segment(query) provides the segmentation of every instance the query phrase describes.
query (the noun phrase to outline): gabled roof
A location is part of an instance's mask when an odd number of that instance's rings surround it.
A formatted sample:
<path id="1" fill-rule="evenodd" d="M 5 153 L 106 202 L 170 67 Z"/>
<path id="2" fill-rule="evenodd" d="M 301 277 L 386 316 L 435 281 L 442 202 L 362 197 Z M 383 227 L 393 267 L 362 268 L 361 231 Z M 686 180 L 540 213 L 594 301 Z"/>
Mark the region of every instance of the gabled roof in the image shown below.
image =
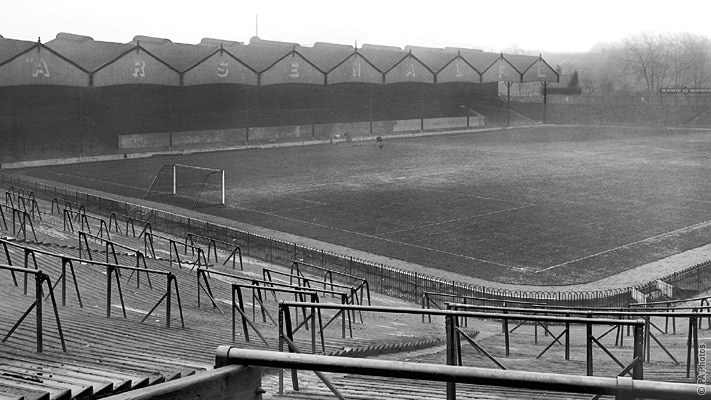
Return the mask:
<path id="1" fill-rule="evenodd" d="M 439 71 L 456 57 L 457 53 L 452 54 L 440 48 L 433 48 L 413 46 L 408 45 L 404 49 L 412 52 L 416 57 L 431 69 L 435 73 Z"/>
<path id="2" fill-rule="evenodd" d="M 261 72 L 267 69 L 277 61 L 293 51 L 293 47 L 272 46 L 254 45 L 249 45 L 224 46 L 224 49 L 241 61 L 256 71 Z"/>
<path id="3" fill-rule="evenodd" d="M 495 63 L 500 59 L 501 55 L 500 53 L 496 53 L 486 52 L 475 50 L 460 50 L 459 53 L 471 66 L 481 73 L 484 73 L 491 65 Z"/>
<path id="4" fill-rule="evenodd" d="M 366 44 L 357 51 L 366 58 L 378 69 L 382 72 L 385 72 L 389 70 L 410 53 L 397 47 Z"/>
<path id="5" fill-rule="evenodd" d="M 522 78 L 524 82 L 540 81 L 555 82 L 559 82 L 560 77 L 557 71 L 553 68 L 540 56 L 529 66 L 527 70 L 523 71 L 523 76 Z"/>
<path id="6" fill-rule="evenodd" d="M 206 46 L 160 41 L 162 42 L 152 41 L 135 41 L 131 44 L 140 44 L 142 48 L 148 51 L 168 64 L 178 71 L 183 72 L 196 64 L 214 52 L 216 48 L 212 46 Z"/>
<path id="7" fill-rule="evenodd" d="M 31 48 L 36 45 L 36 42 L 0 38 L 0 64 L 1 64 L 18 55 L 25 52 Z"/>
<path id="8" fill-rule="evenodd" d="M 323 72 L 328 72 L 353 54 L 355 51 L 354 47 L 347 45 L 340 45 L 324 43 L 317 43 L 312 47 L 297 47 L 296 50 Z"/>
<path id="9" fill-rule="evenodd" d="M 539 57 L 535 56 L 515 54 L 504 54 L 503 57 L 517 70 L 521 73 L 525 72 L 529 67 L 537 61 Z"/>
<path id="10" fill-rule="evenodd" d="M 119 43 L 96 41 L 89 37 L 63 33 L 59 33 L 55 39 L 47 43 L 46 46 L 55 51 L 63 55 L 88 71 L 94 71 L 107 63 L 112 61 L 133 47 L 132 45 Z"/>

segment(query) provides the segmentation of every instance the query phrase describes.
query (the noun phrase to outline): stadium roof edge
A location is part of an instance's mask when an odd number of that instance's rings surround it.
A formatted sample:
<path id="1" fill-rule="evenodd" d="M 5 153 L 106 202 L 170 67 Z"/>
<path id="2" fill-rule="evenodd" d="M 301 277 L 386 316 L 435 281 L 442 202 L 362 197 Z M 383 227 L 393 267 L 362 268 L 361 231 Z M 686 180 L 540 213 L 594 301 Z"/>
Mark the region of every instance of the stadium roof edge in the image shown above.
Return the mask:
<path id="1" fill-rule="evenodd" d="M 311 47 L 316 48 L 329 48 L 348 49 L 354 49 L 354 46 L 350 45 L 325 42 L 315 42 L 313 46 Z"/>
<path id="2" fill-rule="evenodd" d="M 405 51 L 411 51 L 409 50 L 420 51 L 439 52 L 443 52 L 444 50 L 443 48 L 439 48 L 422 46 L 410 45 L 406 45 L 404 48 Z"/>
<path id="3" fill-rule="evenodd" d="M 457 47 L 445 47 L 444 50 L 446 52 L 456 53 L 459 52 L 482 53 L 484 53 L 484 51 L 480 49 L 476 49 Z"/>
<path id="4" fill-rule="evenodd" d="M 287 42 L 268 40 L 264 40 L 257 36 L 253 36 L 249 41 L 249 45 L 258 45 L 276 47 L 299 47 L 300 45 L 299 43 L 291 42 Z"/>
<path id="5" fill-rule="evenodd" d="M 154 37 L 142 35 L 136 35 L 133 39 L 129 44 L 133 44 L 139 42 L 143 42 L 159 44 L 163 44 L 174 43 L 170 40 L 171 39 Z"/>
<path id="6" fill-rule="evenodd" d="M 90 41 L 94 41 L 94 39 L 93 38 L 89 36 L 70 33 L 65 32 L 61 32 L 56 35 L 55 40 L 64 40 L 76 42 L 80 43 L 83 42 Z"/>
<path id="7" fill-rule="evenodd" d="M 362 44 L 361 49 L 383 50 L 391 51 L 395 51 L 402 52 L 403 50 L 402 48 L 395 46 L 384 45 L 368 44 Z"/>
<path id="8" fill-rule="evenodd" d="M 244 45 L 244 42 L 234 41 L 230 40 L 226 40 L 215 38 L 204 38 L 200 41 L 199 45 L 224 46 L 229 46 Z"/>

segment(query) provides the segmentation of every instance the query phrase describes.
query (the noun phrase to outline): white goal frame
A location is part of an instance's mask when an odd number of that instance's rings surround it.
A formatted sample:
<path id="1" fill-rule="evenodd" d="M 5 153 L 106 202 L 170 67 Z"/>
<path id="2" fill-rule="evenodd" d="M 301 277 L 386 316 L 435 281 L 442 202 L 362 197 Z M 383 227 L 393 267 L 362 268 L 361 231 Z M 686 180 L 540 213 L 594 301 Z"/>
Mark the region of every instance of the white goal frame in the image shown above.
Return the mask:
<path id="1" fill-rule="evenodd" d="M 209 172 L 208 176 L 213 173 L 219 173 L 220 175 L 221 186 L 220 191 L 220 204 L 224 206 L 226 194 L 225 185 L 225 171 L 222 169 L 218 169 L 182 164 L 164 164 L 154 178 L 146 194 L 146 198 L 148 196 L 154 186 L 160 175 L 160 171 L 167 167 L 171 167 L 170 169 L 172 177 L 171 178 L 170 194 L 174 196 L 178 195 L 177 191 L 178 185 L 178 168 L 183 168 L 197 170 L 201 170 Z M 205 180 L 201 189 L 200 190 L 199 194 L 201 194 L 208 180 Z M 167 189 L 164 193 L 168 193 Z"/>
<path id="2" fill-rule="evenodd" d="M 177 195 L 177 168 L 179 167 L 188 168 L 213 172 L 219 172 L 221 177 L 221 200 L 220 204 L 223 205 L 225 204 L 225 171 L 222 169 L 215 169 L 211 168 L 194 166 L 182 164 L 172 164 L 172 195 Z"/>

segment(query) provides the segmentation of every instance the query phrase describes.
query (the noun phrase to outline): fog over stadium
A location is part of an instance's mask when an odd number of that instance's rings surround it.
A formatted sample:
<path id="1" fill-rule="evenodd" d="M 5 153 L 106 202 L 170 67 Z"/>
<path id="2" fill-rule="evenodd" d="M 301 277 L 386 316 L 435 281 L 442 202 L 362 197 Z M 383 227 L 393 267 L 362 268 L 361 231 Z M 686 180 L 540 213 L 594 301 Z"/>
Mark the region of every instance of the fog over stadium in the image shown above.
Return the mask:
<path id="1" fill-rule="evenodd" d="M 170 39 L 174 42 L 199 43 L 202 38 L 209 37 L 247 42 L 256 33 L 256 15 L 260 38 L 310 45 L 315 42 L 331 42 L 351 45 L 369 43 L 402 47 L 406 45 L 479 48 L 490 51 L 525 50 L 531 52 L 583 52 L 600 43 L 614 42 L 640 32 L 685 32 L 711 36 L 708 17 L 711 6 L 708 2 L 699 0 L 663 1 L 617 1 L 605 0 L 593 2 L 509 0 L 505 2 L 483 1 L 454 1 L 431 3 L 411 1 L 378 1 L 368 0 L 353 2 L 271 0 L 251 2 L 219 0 L 189 4 L 168 1 L 132 2 L 100 2 L 85 0 L 74 0 L 58 2 L 44 0 L 29 2 L 4 2 L 0 16 L 0 35 L 13 39 L 51 41 L 60 31 L 90 36 L 101 41 L 128 42 L 137 34 Z"/>

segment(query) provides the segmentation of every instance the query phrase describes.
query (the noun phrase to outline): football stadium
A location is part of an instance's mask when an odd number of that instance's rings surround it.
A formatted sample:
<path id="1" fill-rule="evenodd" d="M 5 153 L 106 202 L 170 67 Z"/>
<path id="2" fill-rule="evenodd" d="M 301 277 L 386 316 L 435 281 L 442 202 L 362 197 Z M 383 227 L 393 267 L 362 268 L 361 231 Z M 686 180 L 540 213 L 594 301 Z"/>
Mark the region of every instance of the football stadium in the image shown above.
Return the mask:
<path id="1" fill-rule="evenodd" d="M 48 43 L 0 38 L 0 239 L 0 337 L 0 399 L 421 399 L 703 398 L 707 391 L 704 337 L 711 328 L 711 199 L 710 195 L 711 97 L 686 90 L 624 96 L 560 95 L 561 73 L 542 57 L 451 47 L 315 44 L 311 46 L 252 38 L 247 43 L 207 38 L 195 45 L 142 35 L 125 44 L 62 32 Z"/>

